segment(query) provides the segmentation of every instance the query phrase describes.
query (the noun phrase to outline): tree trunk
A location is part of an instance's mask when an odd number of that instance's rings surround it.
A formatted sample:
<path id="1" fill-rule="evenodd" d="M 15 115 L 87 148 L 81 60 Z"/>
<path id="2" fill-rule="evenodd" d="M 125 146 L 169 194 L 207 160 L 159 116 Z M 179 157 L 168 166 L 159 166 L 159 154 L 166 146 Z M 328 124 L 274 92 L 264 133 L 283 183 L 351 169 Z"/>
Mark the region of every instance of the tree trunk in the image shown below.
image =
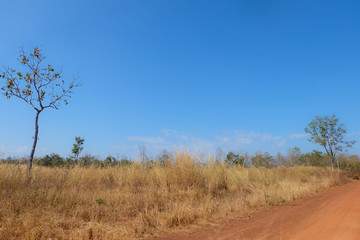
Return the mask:
<path id="1" fill-rule="evenodd" d="M 38 121 L 39 115 L 41 111 L 37 111 L 36 117 L 35 120 L 35 132 L 33 145 L 29 160 L 28 171 L 29 174 L 30 172 L 30 171 L 32 167 L 33 160 L 36 147 L 38 138 L 38 128 L 39 130 Z"/>
<path id="2" fill-rule="evenodd" d="M 331 165 L 332 170 L 334 170 L 334 166 L 335 160 L 332 155 L 330 155 L 330 159 Z"/>
<path id="3" fill-rule="evenodd" d="M 338 169 L 340 169 L 339 160 L 335 155 L 332 155 L 331 160 L 332 158 L 332 167 L 333 169 L 336 168 L 336 165 Z"/>

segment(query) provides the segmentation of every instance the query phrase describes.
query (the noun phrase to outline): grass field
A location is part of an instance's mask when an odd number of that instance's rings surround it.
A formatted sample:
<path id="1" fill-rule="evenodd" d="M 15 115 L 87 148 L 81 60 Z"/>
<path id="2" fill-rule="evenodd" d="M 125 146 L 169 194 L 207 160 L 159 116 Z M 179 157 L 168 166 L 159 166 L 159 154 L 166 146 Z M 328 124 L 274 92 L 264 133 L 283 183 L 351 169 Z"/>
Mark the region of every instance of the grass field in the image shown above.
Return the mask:
<path id="1" fill-rule="evenodd" d="M 57 168 L 48 168 L 35 166 L 32 170 L 30 183 L 27 178 L 25 165 L 0 164 L 0 239 L 139 239 L 150 235 L 168 232 L 183 226 L 211 223 L 217 223 L 226 219 L 249 215 L 256 210 L 265 206 L 282 204 L 297 198 L 306 196 L 344 181 L 340 172 L 329 168 L 304 167 L 256 168 L 229 167 L 221 164 L 200 164 L 199 157 L 183 152 L 176 154 L 170 167 L 154 166 L 150 168 L 136 164 L 126 167 L 100 168 L 91 167 Z"/>

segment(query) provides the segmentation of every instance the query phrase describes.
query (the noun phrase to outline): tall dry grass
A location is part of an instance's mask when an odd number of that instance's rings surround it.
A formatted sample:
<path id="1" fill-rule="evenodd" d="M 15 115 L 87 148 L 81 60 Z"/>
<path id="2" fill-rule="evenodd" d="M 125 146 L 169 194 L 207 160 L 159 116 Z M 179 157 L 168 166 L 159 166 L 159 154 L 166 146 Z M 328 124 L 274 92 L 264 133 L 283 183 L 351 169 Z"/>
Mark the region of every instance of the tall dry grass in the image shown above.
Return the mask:
<path id="1" fill-rule="evenodd" d="M 0 239 L 134 239 L 163 232 L 181 226 L 221 221 L 231 217 L 246 216 L 255 210 L 264 206 L 281 204 L 288 201 L 311 194 L 323 188 L 327 188 L 341 181 L 339 172 L 330 169 L 310 167 L 284 167 L 271 169 L 257 168 L 228 167 L 224 165 L 208 164 L 200 164 L 197 156 L 183 152 L 175 154 L 171 167 L 154 166 L 150 169 L 137 165 L 104 169 L 75 167 L 71 169 L 34 167 L 32 171 L 31 182 L 27 182 L 25 166 L 0 165 Z"/>

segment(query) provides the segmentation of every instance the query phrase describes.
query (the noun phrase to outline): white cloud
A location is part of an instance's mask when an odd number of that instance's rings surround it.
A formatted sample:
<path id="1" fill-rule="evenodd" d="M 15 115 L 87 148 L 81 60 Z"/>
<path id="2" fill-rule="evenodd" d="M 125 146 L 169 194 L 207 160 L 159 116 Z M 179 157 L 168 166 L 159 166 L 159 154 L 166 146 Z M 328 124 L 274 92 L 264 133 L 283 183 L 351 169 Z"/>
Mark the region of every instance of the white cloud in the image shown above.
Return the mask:
<path id="1" fill-rule="evenodd" d="M 294 139 L 299 139 L 307 137 L 308 135 L 304 133 L 296 133 L 289 135 L 289 138 Z"/>
<path id="2" fill-rule="evenodd" d="M 4 145 L 0 145 L 0 158 L 3 157 L 4 153 L 4 149 L 5 149 Z"/>
<path id="3" fill-rule="evenodd" d="M 244 144 L 246 145 L 254 143 L 260 141 L 258 140 L 265 141 L 277 141 L 282 139 L 282 137 L 280 136 L 274 136 L 270 134 L 266 133 L 259 133 L 251 132 L 249 133 L 237 133 L 233 136 L 224 137 L 222 138 L 234 139 L 231 141 L 233 141 L 238 144 Z"/>
<path id="4" fill-rule="evenodd" d="M 0 157 L 2 157 L 10 154 L 13 155 L 19 155 L 28 154 L 30 150 L 31 149 L 27 146 L 22 146 L 14 147 L 16 146 L 10 147 L 5 147 L 5 145 L 0 145 Z"/>
<path id="5" fill-rule="evenodd" d="M 128 150 L 129 147 L 121 145 L 117 145 L 119 146 L 114 146 L 110 147 L 113 149 L 122 150 Z"/>
<path id="6" fill-rule="evenodd" d="M 237 134 L 234 138 L 234 143 L 237 144 L 249 144 L 253 143 L 253 138 L 255 137 L 251 136 L 253 134 L 248 135 L 244 134 Z"/>
<path id="7" fill-rule="evenodd" d="M 275 144 L 275 147 L 281 147 L 285 145 L 286 141 L 287 140 L 282 140 L 278 142 Z"/>
<path id="8" fill-rule="evenodd" d="M 48 149 L 44 148 L 42 148 L 41 147 L 40 152 L 44 154 L 48 152 Z"/>
<path id="9" fill-rule="evenodd" d="M 166 136 L 164 137 L 168 137 L 171 133 L 172 130 L 170 129 L 162 129 L 161 132 Z"/>
<path id="10" fill-rule="evenodd" d="M 126 138 L 130 141 L 132 141 L 145 143 L 154 144 L 158 144 L 163 143 L 166 141 L 163 138 L 159 137 L 152 137 L 136 136 L 130 136 Z"/>
<path id="11" fill-rule="evenodd" d="M 270 134 L 264 133 L 266 134 L 262 134 L 260 135 L 262 140 L 267 141 L 272 141 L 281 139 L 281 136 L 273 136 Z"/>
<path id="12" fill-rule="evenodd" d="M 236 131 L 226 132 L 228 133 L 206 137 L 192 135 L 173 129 L 162 129 L 160 135 L 155 137 L 149 136 L 131 136 L 127 137 L 127 141 L 147 144 L 149 149 L 155 153 L 165 149 L 171 151 L 182 150 L 186 149 L 198 152 L 215 154 L 217 147 L 221 147 L 224 151 L 231 151 L 252 152 L 257 149 L 261 149 L 265 151 L 271 150 L 276 151 L 283 150 L 289 139 L 302 138 L 307 136 L 306 134 L 298 133 L 283 136 L 279 135 L 273 135 L 269 133 L 244 132 Z M 123 150 L 125 146 L 116 146 L 112 148 Z"/>
<path id="13" fill-rule="evenodd" d="M 29 147 L 27 146 L 22 146 L 18 147 L 12 152 L 17 153 L 25 153 L 29 151 Z"/>
<path id="14" fill-rule="evenodd" d="M 215 145 L 214 141 L 210 141 L 205 139 L 196 137 L 192 137 L 189 142 L 189 147 L 194 150 L 201 151 L 210 151 L 214 150 L 215 146 Z"/>
<path id="15" fill-rule="evenodd" d="M 160 131 L 162 131 L 165 137 L 173 137 L 183 140 L 189 140 L 189 137 L 185 134 L 173 129 L 163 129 Z"/>
<path id="16" fill-rule="evenodd" d="M 348 136 L 353 137 L 355 137 L 360 136 L 360 132 L 350 132 L 349 131 Z"/>
<path id="17" fill-rule="evenodd" d="M 228 137 L 216 136 L 215 139 L 219 141 L 219 142 L 226 143 L 230 141 L 230 138 Z"/>

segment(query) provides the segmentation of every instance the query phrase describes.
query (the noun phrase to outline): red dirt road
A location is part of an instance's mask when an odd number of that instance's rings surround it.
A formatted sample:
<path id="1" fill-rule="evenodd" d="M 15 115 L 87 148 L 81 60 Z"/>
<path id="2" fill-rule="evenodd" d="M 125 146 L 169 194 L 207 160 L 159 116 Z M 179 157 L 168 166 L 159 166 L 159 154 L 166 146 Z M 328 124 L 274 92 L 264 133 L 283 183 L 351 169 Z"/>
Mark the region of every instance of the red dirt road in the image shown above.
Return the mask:
<path id="1" fill-rule="evenodd" d="M 302 199 L 292 202 L 287 205 L 274 207 L 254 215 L 249 219 L 243 219 L 224 226 L 212 227 L 207 227 L 195 233 L 181 233 L 173 234 L 161 239 L 166 240 L 255 240 L 265 239 L 274 240 L 360 240 L 360 181 L 354 181 L 345 185 L 336 187 L 312 197 Z"/>

